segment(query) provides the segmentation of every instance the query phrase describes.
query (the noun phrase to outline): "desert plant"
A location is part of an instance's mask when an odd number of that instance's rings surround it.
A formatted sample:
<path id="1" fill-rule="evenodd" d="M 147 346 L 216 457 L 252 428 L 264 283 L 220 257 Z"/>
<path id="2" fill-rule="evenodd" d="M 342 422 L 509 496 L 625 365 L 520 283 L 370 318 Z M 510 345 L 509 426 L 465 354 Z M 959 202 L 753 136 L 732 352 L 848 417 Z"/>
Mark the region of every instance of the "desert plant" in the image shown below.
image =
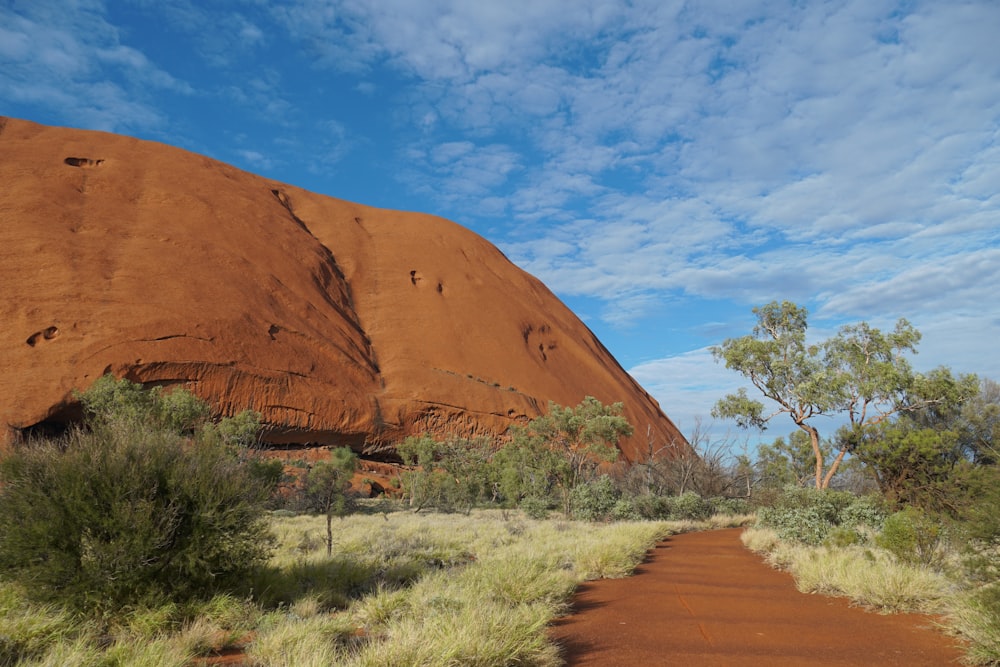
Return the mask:
<path id="1" fill-rule="evenodd" d="M 574 518 L 589 521 L 606 520 L 610 518 L 621 494 L 609 477 L 605 475 L 594 481 L 582 483 L 575 487 L 570 494 L 570 505 L 571 513 Z"/>
<path id="2" fill-rule="evenodd" d="M 471 439 L 454 438 L 444 441 L 436 441 L 428 435 L 417 437 L 412 435 L 398 445 L 397 451 L 405 464 L 411 468 L 402 475 L 403 488 L 414 511 L 430 506 L 441 511 L 469 510 L 479 501 L 487 497 L 487 479 L 490 473 L 489 459 L 492 452 L 491 443 L 485 439 Z"/>
<path id="3" fill-rule="evenodd" d="M 672 503 L 671 518 L 677 520 L 693 520 L 697 521 L 706 519 L 713 514 L 713 508 L 711 503 L 693 492 L 686 492 L 672 499 Z"/>
<path id="4" fill-rule="evenodd" d="M 122 403 L 115 409 L 116 388 L 103 381 L 98 387 L 98 402 L 85 393 L 82 401 L 98 412 L 91 430 L 73 429 L 62 440 L 24 443 L 0 463 L 0 574 L 22 582 L 35 597 L 68 602 L 81 609 L 96 610 L 201 597 L 243 585 L 247 573 L 267 559 L 271 545 L 261 505 L 271 491 L 229 447 L 213 439 L 188 438 L 164 426 L 164 421 L 143 422 L 136 417 L 139 406 L 154 404 L 122 380 Z"/>
<path id="5" fill-rule="evenodd" d="M 942 527 L 939 522 L 916 507 L 908 507 L 903 510 L 890 515 L 885 521 L 881 531 L 875 539 L 877 545 L 890 552 L 903 563 L 934 565 L 941 560 Z"/>
<path id="6" fill-rule="evenodd" d="M 824 491 L 806 488 L 787 487 L 771 507 L 763 507 L 758 510 L 758 522 L 761 526 L 774 528 L 782 539 L 815 546 L 824 543 L 833 530 L 841 526 L 850 531 L 860 528 L 879 529 L 884 516 L 877 501 L 867 497 L 859 497 L 846 492 Z M 864 536 L 859 532 L 859 542 Z"/>
<path id="7" fill-rule="evenodd" d="M 351 478 L 357 467 L 358 457 L 350 448 L 342 447 L 332 450 L 329 460 L 316 463 L 308 472 L 304 480 L 304 497 L 308 508 L 319 511 L 326 516 L 326 544 L 328 556 L 332 554 L 333 541 L 332 520 L 334 516 L 342 516 L 350 510 L 350 498 L 348 494 Z"/>
<path id="8" fill-rule="evenodd" d="M 1000 584 L 994 583 L 978 589 L 966 592 L 955 599 L 951 604 L 948 613 L 949 624 L 955 632 L 966 639 L 969 644 L 966 659 L 970 664 L 983 665 L 1000 665 Z"/>

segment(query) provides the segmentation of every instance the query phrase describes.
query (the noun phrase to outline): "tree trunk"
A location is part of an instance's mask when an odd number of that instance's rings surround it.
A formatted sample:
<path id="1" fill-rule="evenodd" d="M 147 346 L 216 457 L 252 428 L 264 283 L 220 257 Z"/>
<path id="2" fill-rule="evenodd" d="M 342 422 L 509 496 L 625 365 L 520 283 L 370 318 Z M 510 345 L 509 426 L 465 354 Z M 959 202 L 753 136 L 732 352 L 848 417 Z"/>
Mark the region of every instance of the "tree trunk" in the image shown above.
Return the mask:
<path id="1" fill-rule="evenodd" d="M 816 489 L 822 489 L 826 487 L 823 484 L 823 475 L 824 463 L 822 454 L 819 444 L 819 434 L 816 428 L 804 422 L 796 421 L 798 426 L 809 434 L 811 444 L 815 458 L 815 483 Z"/>
<path id="2" fill-rule="evenodd" d="M 838 469 L 847 452 L 847 449 L 841 449 L 838 455 L 831 465 L 823 481 L 822 489 L 827 489 L 833 476 Z"/>
<path id="3" fill-rule="evenodd" d="M 327 553 L 328 557 L 332 557 L 332 543 L 333 539 L 332 534 L 332 508 L 327 510 L 326 518 L 327 540 Z"/>

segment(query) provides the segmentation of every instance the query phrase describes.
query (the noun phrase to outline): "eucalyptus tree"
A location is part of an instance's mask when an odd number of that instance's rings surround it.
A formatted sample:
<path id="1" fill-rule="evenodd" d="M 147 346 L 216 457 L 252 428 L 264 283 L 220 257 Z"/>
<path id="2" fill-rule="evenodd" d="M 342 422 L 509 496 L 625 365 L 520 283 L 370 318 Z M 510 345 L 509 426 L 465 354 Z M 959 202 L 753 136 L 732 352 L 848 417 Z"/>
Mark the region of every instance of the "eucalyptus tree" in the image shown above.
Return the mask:
<path id="1" fill-rule="evenodd" d="M 343 516 L 350 510 L 350 500 L 348 493 L 352 478 L 358 466 L 358 457 L 349 447 L 339 447 L 330 451 L 330 459 L 318 462 L 311 467 L 304 480 L 305 499 L 309 508 L 323 513 L 326 518 L 326 544 L 328 556 L 332 554 L 333 541 L 332 520 L 333 516 Z"/>
<path id="2" fill-rule="evenodd" d="M 891 332 L 885 333 L 863 322 L 842 327 L 835 336 L 818 344 L 806 341 L 808 310 L 791 302 L 772 303 L 753 309 L 758 321 L 750 335 L 729 339 L 711 349 L 714 358 L 747 378 L 768 403 L 751 397 L 743 387 L 715 403 L 712 413 L 714 417 L 735 419 L 739 427 L 764 429 L 774 417 L 785 414 L 808 436 L 815 460 L 814 477 L 816 489 L 826 489 L 845 456 L 857 446 L 867 428 L 882 423 L 896 415 L 920 411 L 958 399 L 965 391 L 958 385 L 969 381 L 970 375 L 957 380 L 944 371 L 923 375 L 915 372 L 904 354 L 915 352 L 922 335 L 906 320 L 900 318 Z M 836 437 L 834 459 L 826 466 L 816 417 L 845 414 L 849 423 Z"/>

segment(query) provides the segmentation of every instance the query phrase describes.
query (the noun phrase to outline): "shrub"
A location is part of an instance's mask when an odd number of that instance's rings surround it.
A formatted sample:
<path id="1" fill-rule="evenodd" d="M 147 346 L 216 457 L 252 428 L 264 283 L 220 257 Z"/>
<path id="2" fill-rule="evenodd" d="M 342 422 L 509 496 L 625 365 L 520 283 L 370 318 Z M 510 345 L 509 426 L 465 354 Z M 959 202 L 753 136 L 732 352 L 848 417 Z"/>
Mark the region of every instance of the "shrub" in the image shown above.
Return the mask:
<path id="1" fill-rule="evenodd" d="M 862 539 L 857 530 L 843 526 L 838 526 L 829 531 L 823 545 L 835 548 L 843 548 L 860 544 Z"/>
<path id="2" fill-rule="evenodd" d="M 674 506 L 670 497 L 652 494 L 642 494 L 631 499 L 632 506 L 640 518 L 652 520 L 665 520 L 670 518 Z"/>
<path id="3" fill-rule="evenodd" d="M 697 521 L 706 519 L 713 514 L 713 508 L 711 502 L 702 498 L 696 493 L 689 491 L 673 499 L 672 505 L 671 518 L 679 520 L 693 520 Z"/>
<path id="4" fill-rule="evenodd" d="M 97 426 L 126 422 L 144 427 L 180 433 L 191 433 L 208 422 L 210 413 L 208 405 L 186 390 L 178 389 L 167 392 L 161 386 L 147 390 L 141 385 L 125 379 L 118 380 L 113 375 L 103 375 L 88 390 L 76 395 L 83 407 L 89 424 Z"/>
<path id="5" fill-rule="evenodd" d="M 163 422 L 143 423 L 136 417 L 145 400 L 126 384 L 121 392 L 123 417 L 116 416 L 114 400 L 117 388 L 101 382 L 96 403 L 84 396 L 84 405 L 103 405 L 91 431 L 73 429 L 62 440 L 24 443 L 0 463 L 0 575 L 19 581 L 38 599 L 64 600 L 78 608 L 97 611 L 174 600 L 193 599 L 241 586 L 249 570 L 267 560 L 271 544 L 262 507 L 271 490 L 241 457 L 217 439 L 186 438 L 164 427 Z"/>
<path id="6" fill-rule="evenodd" d="M 623 521 L 634 521 L 641 520 L 643 517 L 639 512 L 631 499 L 622 497 L 612 506 L 611 516 L 614 520 Z"/>
<path id="7" fill-rule="evenodd" d="M 620 493 L 609 476 L 605 475 L 592 482 L 580 484 L 573 489 L 570 495 L 570 507 L 573 518 L 590 521 L 599 521 L 609 519 L 620 497 Z"/>
<path id="8" fill-rule="evenodd" d="M 881 522 L 882 513 L 876 500 L 865 497 L 859 497 L 847 492 L 788 487 L 772 506 L 758 509 L 758 523 L 762 526 L 774 528 L 781 539 L 815 546 L 825 543 L 831 532 L 840 527 L 857 532 L 859 526 L 877 530 Z M 864 537 L 859 531 L 857 541 L 863 541 Z M 838 539 L 844 538 L 842 533 Z"/>
<path id="9" fill-rule="evenodd" d="M 521 500 L 519 507 L 529 518 L 540 520 L 547 519 L 552 508 L 550 499 L 544 497 L 532 496 L 528 496 Z"/>
<path id="10" fill-rule="evenodd" d="M 959 596 L 953 603 L 949 613 L 949 620 L 956 631 L 969 642 L 966 659 L 971 664 L 993 665 L 1000 664 L 1000 584 L 994 583 Z"/>
<path id="11" fill-rule="evenodd" d="M 940 548 L 942 530 L 940 524 L 916 507 L 909 507 L 888 517 L 885 521 L 881 532 L 876 538 L 876 544 L 890 552 L 903 563 L 933 565 L 940 561 Z"/>
<path id="12" fill-rule="evenodd" d="M 750 501 L 744 498 L 727 498 L 720 497 L 710 499 L 714 514 L 735 515 L 744 515 L 751 514 L 753 511 Z"/>
<path id="13" fill-rule="evenodd" d="M 972 580 L 981 583 L 990 583 L 1000 581 L 1000 466 L 984 466 L 977 471 L 977 479 L 973 479 L 972 491 L 976 500 L 965 511 L 964 529 L 967 537 L 965 552 L 965 567 Z M 995 597 L 997 602 L 995 610 L 1000 612 L 1000 592 Z"/>

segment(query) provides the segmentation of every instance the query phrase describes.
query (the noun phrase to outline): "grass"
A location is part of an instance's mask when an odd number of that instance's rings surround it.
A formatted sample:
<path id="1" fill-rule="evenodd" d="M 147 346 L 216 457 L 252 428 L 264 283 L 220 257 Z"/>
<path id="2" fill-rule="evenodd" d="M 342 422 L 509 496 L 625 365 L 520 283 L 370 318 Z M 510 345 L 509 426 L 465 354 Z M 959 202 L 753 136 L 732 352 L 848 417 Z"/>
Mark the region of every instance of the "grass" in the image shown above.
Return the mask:
<path id="1" fill-rule="evenodd" d="M 546 629 L 551 620 L 564 612 L 578 582 L 592 578 L 628 576 L 654 543 L 677 529 L 664 523 L 593 524 L 555 520 L 537 521 L 512 512 L 482 511 L 468 515 L 396 514 L 389 517 L 351 516 L 342 522 L 336 551 L 376 576 L 358 583 L 359 594 L 344 605 L 328 611 L 326 618 L 334 619 L 340 629 L 321 642 L 296 643 L 293 629 L 303 623 L 291 617 L 261 632 L 248 651 L 258 666 L 287 664 L 273 658 L 270 645 L 280 642 L 282 659 L 297 664 L 318 664 L 324 660 L 347 666 L 382 665 L 559 665 L 558 650 L 548 641 Z M 319 524 L 319 519 L 299 517 L 283 524 L 276 561 L 285 571 L 304 561 L 321 565 L 326 556 L 297 548 Z"/>
<path id="2" fill-rule="evenodd" d="M 939 569 L 902 562 L 883 549 L 872 547 L 810 547 L 781 541 L 774 530 L 767 528 L 746 528 L 741 537 L 746 547 L 763 555 L 766 561 L 774 567 L 789 571 L 795 579 L 799 591 L 851 598 L 854 603 L 886 613 L 901 612 L 921 612 L 941 615 L 945 631 L 966 640 L 966 663 L 977 665 L 1000 665 L 1000 602 L 1000 583 L 970 590 L 960 577 L 946 575 Z M 944 560 L 957 558 L 956 554 L 948 554 Z"/>
<path id="3" fill-rule="evenodd" d="M 248 663 L 260 667 L 283 665 L 407 666 L 464 665 L 561 665 L 557 647 L 549 641 L 547 629 L 553 619 L 565 613 L 576 587 L 584 580 L 629 576 L 657 541 L 673 533 L 746 523 L 746 516 L 702 522 L 632 522 L 597 524 L 556 519 L 535 521 L 516 511 L 483 510 L 464 515 L 415 514 L 407 512 L 347 516 L 336 521 L 334 555 L 326 556 L 324 517 L 274 516 L 271 526 L 279 541 L 272 560 L 249 581 L 247 598 L 223 594 L 204 602 L 135 609 L 122 618 L 87 619 L 54 605 L 30 604 L 17 586 L 0 583 L 0 665 L 151 666 L 184 666 L 225 647 L 244 644 Z"/>
<path id="4" fill-rule="evenodd" d="M 998 617 L 1000 590 L 1000 584 L 995 583 L 982 589 L 965 592 L 954 597 L 949 603 L 947 615 L 949 626 L 954 633 L 967 639 L 969 643 L 967 658 L 969 663 L 979 665 L 1000 665 L 1000 621 Z"/>
<path id="5" fill-rule="evenodd" d="M 813 547 L 781 542 L 772 529 L 751 528 L 744 531 L 742 538 L 744 545 L 753 550 L 764 554 L 766 559 L 772 566 L 789 571 L 794 576 L 797 589 L 804 593 L 817 593 L 848 598 L 856 604 L 874 609 L 883 613 L 908 612 L 942 613 L 955 588 L 953 582 L 943 575 L 930 569 L 900 562 L 885 550 L 860 546 L 836 547 Z"/>

